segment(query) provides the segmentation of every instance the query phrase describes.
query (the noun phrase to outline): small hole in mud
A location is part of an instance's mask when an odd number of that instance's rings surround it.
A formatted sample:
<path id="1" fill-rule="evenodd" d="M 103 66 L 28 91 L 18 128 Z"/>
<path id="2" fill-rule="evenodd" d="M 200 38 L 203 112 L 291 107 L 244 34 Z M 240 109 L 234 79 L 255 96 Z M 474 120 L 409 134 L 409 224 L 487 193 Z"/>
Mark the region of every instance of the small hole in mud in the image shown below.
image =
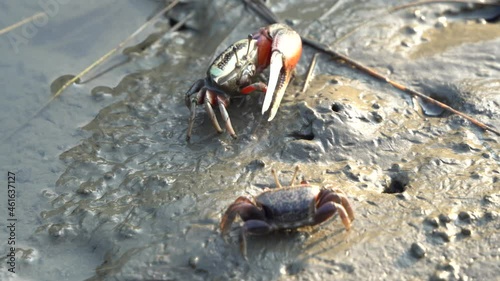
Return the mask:
<path id="1" fill-rule="evenodd" d="M 176 19 L 172 18 L 169 18 L 170 27 L 171 26 L 173 26 L 179 23 L 180 21 Z M 182 24 L 178 30 L 181 31 L 189 29 L 189 27 L 188 27 L 184 24 Z"/>
<path id="2" fill-rule="evenodd" d="M 391 177 L 391 182 L 388 187 L 387 186 L 383 192 L 384 193 L 394 194 L 397 193 L 403 193 L 407 188 L 409 182 L 409 178 L 407 176 L 403 175 L 396 175 L 398 176 Z"/>
<path id="3" fill-rule="evenodd" d="M 334 112 L 338 112 L 342 111 L 343 107 L 341 104 L 337 103 L 333 103 L 331 107 L 331 108 Z"/>
<path id="4" fill-rule="evenodd" d="M 433 117 L 445 117 L 450 115 L 444 108 L 438 105 L 426 100 L 422 99 L 420 99 L 420 105 L 425 115 Z M 453 106 L 452 102 L 448 98 L 441 95 L 439 95 L 433 94 L 435 95 L 430 95 L 430 98 L 442 103 Z"/>
<path id="5" fill-rule="evenodd" d="M 372 118 L 375 123 L 381 123 L 383 121 L 383 117 L 379 114 L 376 112 L 372 112 L 371 115 Z"/>
<path id="6" fill-rule="evenodd" d="M 308 134 L 297 132 L 295 132 L 289 135 L 290 136 L 298 140 L 300 139 L 305 140 L 313 140 L 315 136 L 313 135 L 315 134 L 309 133 Z"/>
<path id="7" fill-rule="evenodd" d="M 405 185 L 401 182 L 397 180 L 392 180 L 390 186 L 384 190 L 384 193 L 401 193 L 405 191 Z"/>

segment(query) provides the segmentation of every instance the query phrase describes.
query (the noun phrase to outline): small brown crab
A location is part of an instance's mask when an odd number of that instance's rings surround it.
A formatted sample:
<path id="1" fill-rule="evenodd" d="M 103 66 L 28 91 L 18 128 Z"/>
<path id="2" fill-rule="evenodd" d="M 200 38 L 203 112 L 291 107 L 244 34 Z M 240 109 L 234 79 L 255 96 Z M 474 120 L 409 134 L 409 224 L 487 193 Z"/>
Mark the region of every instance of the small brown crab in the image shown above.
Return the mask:
<path id="1" fill-rule="evenodd" d="M 238 198 L 229 206 L 221 220 L 220 227 L 223 236 L 229 232 L 231 225 L 238 214 L 244 222 L 240 236 L 240 246 L 243 256 L 246 257 L 246 234 L 263 235 L 279 229 L 293 229 L 304 226 L 310 226 L 322 223 L 331 217 L 336 213 L 338 213 L 346 230 L 350 229 L 351 221 L 354 220 L 354 215 L 351 205 L 344 192 L 338 189 L 331 189 L 329 186 L 321 187 L 309 184 L 303 180 L 300 185 L 293 185 L 299 169 L 297 165 L 289 187 L 282 187 L 279 181 L 275 170 L 271 170 L 278 188 L 265 191 L 254 198 L 255 203 L 246 197 L 242 196 Z"/>

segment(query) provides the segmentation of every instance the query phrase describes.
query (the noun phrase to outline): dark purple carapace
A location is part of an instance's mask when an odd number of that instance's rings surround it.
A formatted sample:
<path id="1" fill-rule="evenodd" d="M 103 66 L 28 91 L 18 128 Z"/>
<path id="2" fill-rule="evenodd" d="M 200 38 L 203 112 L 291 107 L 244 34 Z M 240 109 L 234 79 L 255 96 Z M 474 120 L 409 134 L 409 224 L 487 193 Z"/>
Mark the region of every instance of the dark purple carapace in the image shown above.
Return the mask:
<path id="1" fill-rule="evenodd" d="M 320 188 L 316 186 L 305 186 L 302 185 L 266 191 L 254 198 L 257 206 L 263 209 L 267 219 L 273 221 L 273 223 L 281 228 L 287 228 L 288 225 L 292 225 L 292 227 L 298 223 L 303 223 L 305 226 L 313 217 L 315 209 L 315 201 L 320 191 Z"/>

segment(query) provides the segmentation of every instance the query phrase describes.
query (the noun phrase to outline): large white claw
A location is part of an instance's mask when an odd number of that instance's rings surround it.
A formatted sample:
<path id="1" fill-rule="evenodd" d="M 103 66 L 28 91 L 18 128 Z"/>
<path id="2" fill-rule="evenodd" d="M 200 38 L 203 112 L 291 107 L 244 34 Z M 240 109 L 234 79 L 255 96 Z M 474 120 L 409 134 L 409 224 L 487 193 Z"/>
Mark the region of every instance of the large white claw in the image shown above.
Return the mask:
<path id="1" fill-rule="evenodd" d="M 269 108 L 273 99 L 274 94 L 280 75 L 281 71 L 283 67 L 283 55 L 279 52 L 273 52 L 272 55 L 270 65 L 270 74 L 266 93 L 262 109 L 262 114 L 264 114 Z M 273 119 L 279 105 L 283 96 L 284 92 L 275 97 L 274 103 L 271 112 L 271 114 L 268 120 L 269 122 Z"/>

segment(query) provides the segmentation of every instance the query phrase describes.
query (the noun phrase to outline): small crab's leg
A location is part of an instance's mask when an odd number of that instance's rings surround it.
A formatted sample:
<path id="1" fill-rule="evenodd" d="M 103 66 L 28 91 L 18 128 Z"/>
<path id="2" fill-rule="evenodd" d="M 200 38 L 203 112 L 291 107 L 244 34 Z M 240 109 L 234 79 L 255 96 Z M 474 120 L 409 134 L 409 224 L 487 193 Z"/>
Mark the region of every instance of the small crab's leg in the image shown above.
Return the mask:
<path id="1" fill-rule="evenodd" d="M 228 101 L 225 101 L 222 97 L 218 96 L 217 97 L 217 101 L 221 114 L 226 126 L 226 128 L 229 134 L 235 139 L 237 138 L 236 134 L 232 126 L 231 121 L 229 117 L 229 115 L 226 109 L 227 104 L 228 106 Z"/>
<path id="2" fill-rule="evenodd" d="M 244 258 L 246 259 L 247 255 L 247 245 L 246 238 L 247 234 L 256 235 L 263 235 L 268 233 L 272 231 L 272 227 L 266 221 L 262 220 L 253 219 L 245 222 L 241 231 L 240 236 L 240 250 Z"/>
<path id="3" fill-rule="evenodd" d="M 211 120 L 214 127 L 217 131 L 218 133 L 222 133 L 222 130 L 218 122 L 214 111 L 211 104 L 215 100 L 216 96 L 217 95 L 209 90 L 206 90 L 206 94 L 204 102 L 205 108 Z"/>
<path id="4" fill-rule="evenodd" d="M 330 190 L 322 190 L 319 195 L 317 201 L 317 207 L 321 206 L 327 202 L 334 202 L 342 205 L 347 212 L 348 215 L 350 220 L 353 221 L 354 219 L 354 213 L 352 209 L 352 207 L 346 195 L 342 192 L 337 193 Z"/>
<path id="5" fill-rule="evenodd" d="M 298 165 L 297 165 L 294 172 L 290 185 L 291 186 L 293 186 L 296 179 L 297 173 L 298 175 L 299 167 Z"/>
<path id="6" fill-rule="evenodd" d="M 242 220 L 245 221 L 255 219 L 264 219 L 265 217 L 262 211 L 256 206 L 254 204 L 251 200 L 243 196 L 240 196 L 228 207 L 226 211 L 221 220 L 220 227 L 222 235 L 226 235 L 229 230 L 237 214 L 239 214 Z"/>
<path id="7" fill-rule="evenodd" d="M 318 195 L 316 201 L 316 206 L 318 207 L 325 203 L 324 197 L 332 193 L 331 192 L 329 189 L 322 189 Z M 341 201 L 336 202 L 339 203 L 341 203 Z M 331 199 L 330 201 L 332 201 Z"/>
<path id="8" fill-rule="evenodd" d="M 271 171 L 275 180 L 275 181 L 277 188 L 282 188 L 282 187 L 279 181 L 276 170 L 275 169 L 271 169 L 273 170 Z"/>
<path id="9" fill-rule="evenodd" d="M 331 217 L 337 212 L 338 212 L 343 224 L 346 229 L 346 230 L 350 230 L 350 228 L 351 222 L 348 216 L 346 211 L 342 205 L 336 203 L 329 201 L 331 202 L 327 202 L 318 208 L 314 217 L 313 224 L 318 224 L 325 221 L 326 220 Z"/>
<path id="10" fill-rule="evenodd" d="M 344 207 L 348 214 L 351 221 L 353 221 L 355 218 L 353 210 L 351 205 L 349 201 L 346 196 L 342 194 L 338 194 L 342 201 L 341 204 Z"/>

